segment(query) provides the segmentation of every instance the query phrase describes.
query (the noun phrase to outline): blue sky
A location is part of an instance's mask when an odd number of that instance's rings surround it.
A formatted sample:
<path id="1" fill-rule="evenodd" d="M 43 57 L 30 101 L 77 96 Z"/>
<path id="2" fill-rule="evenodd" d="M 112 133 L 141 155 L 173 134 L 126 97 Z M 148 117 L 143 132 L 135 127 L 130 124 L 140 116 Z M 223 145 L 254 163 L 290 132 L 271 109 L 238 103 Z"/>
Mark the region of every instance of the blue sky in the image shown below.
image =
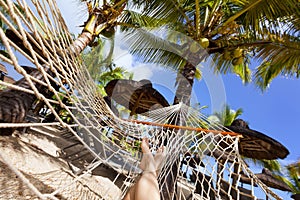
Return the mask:
<path id="1" fill-rule="evenodd" d="M 262 132 L 277 140 L 287 147 L 290 151 L 290 154 L 286 160 L 294 161 L 300 157 L 299 146 L 300 136 L 298 128 L 299 123 L 300 109 L 299 103 L 300 101 L 300 80 L 293 78 L 277 77 L 271 84 L 269 89 L 263 93 L 251 83 L 245 87 L 235 75 L 225 75 L 223 79 L 226 90 L 227 102 L 233 109 L 243 108 L 244 112 L 241 118 L 242 118 L 249 122 L 250 127 L 254 129 Z"/>
<path id="2" fill-rule="evenodd" d="M 251 83 L 245 86 L 237 76 L 233 75 L 223 75 L 207 79 L 219 83 L 213 86 L 205 80 L 199 81 L 195 81 L 194 90 L 194 98 L 196 102 L 201 102 L 201 105 L 210 105 L 216 98 L 218 103 L 218 98 L 215 93 L 221 94 L 219 103 L 225 99 L 226 103 L 233 109 L 242 108 L 244 111 L 241 118 L 248 122 L 251 128 L 264 133 L 269 136 L 275 139 L 284 145 L 289 149 L 290 153 L 287 158 L 281 161 L 284 165 L 295 161 L 300 158 L 299 144 L 300 138 L 300 130 L 297 129 L 299 124 L 300 108 L 299 104 L 300 100 L 300 79 L 281 77 L 275 78 L 268 90 L 263 93 L 255 86 Z M 148 78 L 142 76 L 146 74 L 150 77 L 156 77 L 152 75 L 160 74 L 162 78 L 153 82 L 160 84 L 161 93 L 171 102 L 173 97 L 172 94 L 174 91 L 173 82 L 171 81 L 172 77 L 167 78 L 164 74 L 164 68 L 157 71 L 150 67 L 141 64 L 138 66 L 134 66 L 137 79 Z M 82 24 L 86 17 L 84 14 L 79 14 L 81 10 L 77 9 L 78 1 L 74 0 L 68 0 L 68 4 L 65 0 L 58 0 L 58 4 L 72 33 L 77 32 L 81 29 L 78 26 Z M 128 68 L 132 70 L 133 66 L 137 62 L 129 61 L 128 53 L 117 47 L 115 53 L 120 56 L 114 61 L 123 64 L 127 64 Z M 285 199 L 289 199 L 290 195 L 284 192 L 278 191 L 276 192 Z M 219 81 L 223 82 L 220 85 Z M 214 93 L 211 91 L 218 91 Z"/>
<path id="3" fill-rule="evenodd" d="M 194 102 L 199 102 L 203 105 L 210 105 L 209 112 L 212 112 L 212 99 L 216 99 L 216 95 L 211 92 L 220 89 L 220 87 L 224 87 L 225 91 L 221 88 L 219 94 L 221 99 L 219 103 L 225 99 L 226 103 L 233 109 L 242 108 L 244 111 L 241 117 L 248 122 L 251 128 L 264 133 L 280 142 L 288 148 L 290 152 L 289 156 L 282 163 L 289 163 L 295 161 L 300 158 L 299 144 L 300 138 L 300 130 L 297 129 L 300 122 L 300 89 L 300 79 L 283 77 L 283 76 L 275 78 L 271 84 L 269 89 L 263 93 L 252 83 L 245 86 L 236 75 L 230 74 L 207 78 L 223 82 L 212 87 L 210 92 L 208 88 L 212 86 L 205 80 L 195 81 L 193 97 Z M 166 78 L 165 73 L 170 73 L 162 68 L 160 69 L 156 66 L 142 64 L 138 62 L 138 66 L 132 66 L 137 64 L 127 53 L 119 47 L 118 42 L 116 42 L 117 50 L 119 57 L 115 58 L 115 61 L 120 63 L 132 70 L 134 69 L 135 73 L 136 79 L 151 78 L 169 102 L 172 102 L 174 90 L 174 75 Z M 79 3 L 75 0 L 62 1 L 58 0 L 58 5 L 61 9 L 62 13 L 71 32 L 76 33 L 80 32 L 80 26 L 84 21 L 86 17 L 84 13 L 79 10 L 84 10 L 84 6 L 78 9 Z M 9 67 L 8 71 L 13 71 Z M 122 39 L 118 41 L 121 43 Z M 122 51 L 123 53 L 118 52 Z"/>
<path id="4" fill-rule="evenodd" d="M 230 75 L 223 75 L 216 80 L 222 80 L 222 85 L 220 84 L 212 88 L 219 89 L 219 85 L 225 88 L 225 99 L 232 109 L 242 108 L 244 111 L 241 117 L 248 122 L 251 128 L 264 133 L 280 142 L 288 148 L 290 152 L 289 156 L 282 163 L 289 163 L 300 158 L 299 144 L 300 138 L 300 130 L 297 129 L 300 121 L 300 89 L 300 80 L 295 78 L 277 77 L 271 84 L 269 89 L 263 93 L 252 83 L 245 86 L 237 76 L 228 74 Z M 75 0 L 57 0 L 58 6 L 61 10 L 71 32 L 75 33 L 81 30 L 79 27 L 86 18 L 86 12 L 81 12 L 85 7 L 78 8 L 79 1 Z M 215 93 L 211 98 L 212 93 L 208 89 L 209 85 L 203 80 L 199 82 L 196 81 L 194 87 L 194 98 L 203 105 L 211 105 L 212 99 L 216 97 Z M 172 77 L 168 79 L 165 77 L 159 80 L 164 82 L 163 85 L 168 85 L 161 90 L 170 102 L 172 98 L 172 92 L 174 91 Z M 126 52 L 121 53 L 123 50 L 117 47 L 116 51 L 119 57 L 114 60 L 132 69 L 135 62 L 130 61 Z M 141 72 L 136 74 L 141 78 L 146 78 L 141 76 L 146 73 L 145 69 L 150 69 L 140 65 L 135 67 L 135 73 L 139 67 Z M 152 76 L 162 72 L 152 70 Z M 160 83 L 156 79 L 154 82 Z M 223 93 L 221 99 L 224 100 Z"/>
<path id="5" fill-rule="evenodd" d="M 225 103 L 235 110 L 241 108 L 243 109 L 243 113 L 240 117 L 249 123 L 250 128 L 261 132 L 273 138 L 288 148 L 290 152 L 287 158 L 282 161 L 283 164 L 294 162 L 300 158 L 299 146 L 298 144 L 300 140 L 300 130 L 297 130 L 299 122 L 300 110 L 299 101 L 300 103 L 300 79 L 284 77 L 280 76 L 274 79 L 270 86 L 266 91 L 262 92 L 253 82 L 246 85 L 244 85 L 238 76 L 230 74 L 218 76 L 223 85 L 212 86 L 205 80 L 196 80 L 193 89 L 193 102 L 199 102 L 203 105 L 207 105 L 210 107 L 202 111 L 208 115 L 219 108 L 212 109 L 211 105 L 215 98 L 222 98 L 215 103 L 221 107 Z M 174 96 L 174 88 L 172 87 L 174 83 L 174 75 L 168 79 L 164 69 L 155 70 L 153 69 L 150 79 L 156 84 L 156 86 L 171 104 Z M 219 90 L 221 86 L 224 87 L 225 97 L 215 96 L 219 94 L 222 95 L 222 90 L 216 92 L 218 93 L 213 95 L 208 89 L 209 86 L 213 90 Z M 169 88 L 164 86 L 166 80 L 169 84 Z M 215 79 L 217 78 L 209 77 Z"/>
<path id="6" fill-rule="evenodd" d="M 300 158 L 299 144 L 300 138 L 300 130 L 297 129 L 299 124 L 300 108 L 299 104 L 300 100 L 300 80 L 295 78 L 277 77 L 271 84 L 269 89 L 263 93 L 251 83 L 245 86 L 237 76 L 229 74 L 227 75 L 217 76 L 213 78 L 207 78 L 219 83 L 213 86 L 207 80 L 195 81 L 193 96 L 193 101 L 202 103 L 200 105 L 209 105 L 212 110 L 211 104 L 215 99 L 220 98 L 220 102 L 225 102 L 233 109 L 242 108 L 244 111 L 241 118 L 248 122 L 251 128 L 264 133 L 269 136 L 275 139 L 284 145 L 289 149 L 290 155 L 281 162 L 287 164 L 295 161 Z M 172 103 L 174 88 L 174 77 L 167 77 L 163 74 L 169 73 L 163 69 L 155 69 L 151 66 L 138 63 L 138 66 L 134 66 L 137 79 L 147 78 L 151 78 L 167 99 Z M 86 19 L 84 14 L 79 14 L 81 9 L 77 9 L 79 0 L 58 0 L 57 2 L 71 32 L 78 33 L 80 30 L 79 26 L 83 24 L 84 20 Z M 127 65 L 129 70 L 133 70 L 133 65 L 137 64 L 123 49 L 117 46 L 116 51 L 124 52 L 117 58 L 114 61 Z M 152 77 L 158 77 L 158 80 Z M 217 97 L 218 93 L 221 97 Z M 211 88 L 210 92 L 208 88 Z"/>

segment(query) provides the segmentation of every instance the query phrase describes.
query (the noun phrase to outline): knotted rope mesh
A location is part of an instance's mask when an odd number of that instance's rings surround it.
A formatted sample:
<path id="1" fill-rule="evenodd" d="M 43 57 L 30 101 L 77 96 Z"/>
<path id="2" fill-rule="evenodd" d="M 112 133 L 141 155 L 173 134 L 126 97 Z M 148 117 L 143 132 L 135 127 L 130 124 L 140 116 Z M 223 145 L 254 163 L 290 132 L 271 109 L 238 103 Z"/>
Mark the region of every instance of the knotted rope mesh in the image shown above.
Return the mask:
<path id="1" fill-rule="evenodd" d="M 172 186 L 178 199 L 254 199 L 267 197 L 273 200 L 280 198 L 258 180 L 241 158 L 238 151 L 239 136 L 214 123 L 210 123 L 207 118 L 191 108 L 181 104 L 152 111 L 141 116 L 136 120 L 123 120 L 114 115 L 100 94 L 78 53 L 78 45 L 85 42 L 81 39 L 73 40 L 66 26 L 55 1 L 20 1 L 0 0 L 1 10 L 0 17 L 2 25 L 0 36 L 4 52 L 0 54 L 1 63 L 7 67 L 16 71 L 22 79 L 13 84 L 0 81 L 0 84 L 6 88 L 0 92 L 0 115 L 1 121 L 0 126 L 1 136 L 15 131 L 17 136 L 6 139 L 1 137 L 0 165 L 3 172 L 1 179 L 0 198 L 27 199 L 121 199 L 135 182 L 142 171 L 139 166 L 142 155 L 138 144 L 144 136 L 150 138 L 150 148 L 154 153 L 161 144 L 165 146 L 166 153 L 158 178 L 161 194 L 168 183 L 168 177 L 175 177 L 176 181 Z M 166 123 L 179 119 L 178 126 L 170 126 Z M 47 117 L 40 117 L 41 113 L 46 113 Z M 242 186 L 244 179 L 249 181 Z M 175 165 L 177 170 L 171 170 Z M 203 129 L 199 125 L 205 125 Z"/>

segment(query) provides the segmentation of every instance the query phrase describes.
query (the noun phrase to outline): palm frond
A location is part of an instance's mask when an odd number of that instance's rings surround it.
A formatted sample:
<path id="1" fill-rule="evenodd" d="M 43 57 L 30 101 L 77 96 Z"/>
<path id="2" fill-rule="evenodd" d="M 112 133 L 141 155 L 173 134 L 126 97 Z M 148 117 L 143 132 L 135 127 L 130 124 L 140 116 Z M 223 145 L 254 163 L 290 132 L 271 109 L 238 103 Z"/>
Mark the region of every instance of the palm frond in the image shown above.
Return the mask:
<path id="1" fill-rule="evenodd" d="M 286 182 L 290 185 L 291 185 L 290 187 L 292 188 L 294 193 L 300 193 L 300 187 L 299 170 L 299 166 L 296 166 L 294 164 L 286 166 L 286 168 L 288 172 L 288 176 Z"/>
<path id="2" fill-rule="evenodd" d="M 235 65 L 233 67 L 233 73 L 237 74 L 240 78 L 244 84 L 246 84 L 252 81 L 252 76 L 251 76 L 252 74 L 248 64 L 246 63 L 241 63 L 243 64 Z"/>
<path id="3" fill-rule="evenodd" d="M 185 24 L 193 28 L 193 24 L 191 18 L 188 13 L 188 8 L 185 6 L 189 6 L 190 2 L 187 4 L 186 5 L 187 1 L 183 1 L 165 0 L 164 1 L 158 0 L 154 0 L 150 1 L 147 1 L 142 12 L 143 14 L 160 19 L 168 21 L 171 24 L 181 22 L 179 23 Z"/>
<path id="4" fill-rule="evenodd" d="M 116 79 L 130 78 L 130 73 L 125 70 L 127 69 L 120 67 L 115 67 L 114 69 L 107 71 L 103 72 L 98 76 L 98 80 L 102 86 L 104 86 L 110 81 Z"/>
<path id="5" fill-rule="evenodd" d="M 241 64 L 235 65 L 233 63 L 234 58 L 232 59 L 226 59 L 224 58 L 224 54 L 216 53 L 212 55 L 212 58 L 214 62 L 213 65 L 212 65 L 215 71 L 215 73 L 224 73 L 222 74 L 232 73 L 237 74 L 245 84 L 251 82 L 252 80 L 251 74 L 252 76 L 252 74 L 248 64 L 249 64 L 249 59 L 246 55 L 245 58 L 240 58 L 244 60 Z"/>
<path id="6" fill-rule="evenodd" d="M 298 13 L 299 14 L 295 14 L 295 16 L 291 17 L 286 20 L 285 21 L 285 25 L 284 23 L 283 29 L 287 31 L 284 31 L 289 35 L 293 35 L 298 38 L 300 37 L 300 14 Z"/>
<path id="7" fill-rule="evenodd" d="M 92 78 L 97 79 L 97 77 L 101 71 L 103 71 L 108 64 L 106 63 L 105 62 L 104 54 L 103 52 L 104 42 L 101 40 L 99 40 L 99 42 L 97 46 L 93 47 L 88 50 L 85 51 L 81 53 L 84 62 L 89 72 L 92 76 Z M 109 65 L 111 61 L 111 59 L 110 58 Z"/>
<path id="8" fill-rule="evenodd" d="M 214 63 L 212 65 L 215 73 L 223 73 L 225 74 L 231 71 L 231 69 L 232 65 L 230 60 L 222 59 L 221 56 L 223 56 L 219 53 L 216 53 L 212 55 L 212 59 Z"/>
<path id="9" fill-rule="evenodd" d="M 269 169 L 270 171 L 275 172 L 278 174 L 281 174 L 281 170 L 282 170 L 281 166 L 278 160 L 271 160 L 261 159 L 247 158 L 243 158 L 247 161 L 251 162 L 256 165 L 260 167 Z"/>
<path id="10" fill-rule="evenodd" d="M 127 26 L 128 27 L 137 27 L 135 28 L 144 27 L 149 27 L 149 28 L 162 26 L 168 23 L 167 22 L 167 21 L 162 19 L 158 19 L 153 17 L 148 16 L 138 12 L 130 10 L 124 10 L 122 13 L 121 17 L 120 15 L 120 20 L 121 30 L 128 30 Z"/>
<path id="11" fill-rule="evenodd" d="M 253 30 L 256 32 L 260 32 L 263 28 L 267 28 L 268 30 L 281 31 L 275 28 L 279 26 L 278 22 L 284 18 L 288 18 L 295 14 L 295 13 L 299 13 L 299 4 L 297 0 L 284 0 L 286 1 L 278 0 L 250 0 L 248 5 L 239 13 L 236 14 L 236 16 L 240 15 L 240 19 L 244 25 L 245 28 L 249 30 Z M 243 13 L 243 15 L 239 14 Z"/>
<path id="12" fill-rule="evenodd" d="M 262 46 L 259 50 L 258 54 L 256 56 L 257 59 L 264 59 L 262 63 L 257 67 L 255 75 L 255 81 L 258 86 L 263 90 L 265 90 L 273 79 L 279 75 L 289 76 L 290 77 L 294 76 L 298 78 L 300 75 L 300 42 L 294 41 L 285 41 L 284 44 L 274 44 L 274 43 L 267 45 Z"/>
<path id="13" fill-rule="evenodd" d="M 175 70 L 179 70 L 187 61 L 184 59 L 182 46 L 176 44 L 169 41 L 165 38 L 160 37 L 157 35 L 165 35 L 159 32 L 148 31 L 144 29 L 136 29 L 131 32 L 127 32 L 124 43 L 128 45 L 129 51 L 141 61 L 149 63 L 155 63 L 164 66 L 173 68 Z"/>
<path id="14" fill-rule="evenodd" d="M 240 108 L 236 110 L 231 109 L 229 105 L 224 105 L 224 107 L 222 111 L 220 112 L 216 112 L 212 115 L 218 118 L 219 123 L 220 123 L 225 126 L 230 126 L 234 120 L 238 118 L 243 112 L 244 111 Z"/>
<path id="15" fill-rule="evenodd" d="M 236 119 L 241 115 L 243 114 L 243 110 L 244 109 L 240 108 L 236 110 L 234 114 L 234 119 Z M 232 122 L 233 122 L 233 121 L 232 120 Z"/>

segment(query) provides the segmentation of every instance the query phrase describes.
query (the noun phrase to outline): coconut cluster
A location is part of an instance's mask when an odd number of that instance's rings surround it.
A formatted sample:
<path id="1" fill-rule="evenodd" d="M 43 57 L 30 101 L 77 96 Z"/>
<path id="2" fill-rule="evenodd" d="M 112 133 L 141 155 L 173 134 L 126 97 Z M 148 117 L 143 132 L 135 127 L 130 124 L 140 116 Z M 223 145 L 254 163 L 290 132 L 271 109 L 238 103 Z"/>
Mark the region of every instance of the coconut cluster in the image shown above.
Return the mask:
<path id="1" fill-rule="evenodd" d="M 190 52 L 194 53 L 198 52 L 201 48 L 205 49 L 208 48 L 209 44 L 209 40 L 206 38 L 200 38 L 199 41 L 195 42 L 192 42 L 189 47 Z"/>
<path id="2" fill-rule="evenodd" d="M 238 47 L 239 48 L 237 48 L 233 50 L 228 50 L 226 49 L 223 54 L 223 58 L 226 60 L 231 60 L 232 63 L 235 67 L 235 65 L 239 65 L 243 63 L 244 61 L 244 56 L 243 52 L 244 50 Z"/>

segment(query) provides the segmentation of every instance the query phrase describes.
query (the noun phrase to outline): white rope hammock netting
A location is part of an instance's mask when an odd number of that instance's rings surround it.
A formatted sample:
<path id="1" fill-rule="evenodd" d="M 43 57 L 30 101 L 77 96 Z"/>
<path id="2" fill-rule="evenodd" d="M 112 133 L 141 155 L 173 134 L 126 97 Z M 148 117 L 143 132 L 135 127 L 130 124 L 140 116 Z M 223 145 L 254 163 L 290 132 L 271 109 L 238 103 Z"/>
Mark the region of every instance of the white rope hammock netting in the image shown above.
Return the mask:
<path id="1" fill-rule="evenodd" d="M 1 135 L 16 129 L 20 132 L 20 127 L 28 128 L 23 133 L 5 140 L 1 136 L 0 167 L 0 199 L 122 199 L 130 187 L 137 179 L 142 171 L 139 166 L 142 155 L 138 144 L 144 136 L 150 138 L 150 148 L 154 153 L 160 145 L 164 145 L 166 154 L 158 177 L 161 193 L 171 193 L 168 184 L 171 176 L 177 180 L 171 185 L 176 191 L 174 195 L 179 199 L 281 199 L 264 185 L 249 169 L 240 156 L 238 150 L 239 135 L 226 130 L 218 124 L 210 123 L 205 116 L 187 106 L 180 104 L 156 110 L 150 111 L 134 121 L 120 119 L 112 113 L 101 95 L 79 56 L 74 50 L 78 41 L 74 42 L 54 1 L 20 1 L 0 0 L 1 8 L 0 19 L 4 28 L 0 29 L 0 38 L 6 53 L 0 53 L 1 64 L 16 71 L 23 78 L 14 84 L 0 81 L 1 85 L 6 87 L 0 94 L 0 103 L 6 102 L 10 106 L 0 107 Z M 41 121 L 36 111 L 39 107 L 54 115 L 54 120 L 49 122 Z M 61 109 L 72 119 L 67 122 L 60 117 Z M 166 125 L 173 120 L 181 121 L 178 126 Z M 48 149 L 41 149 L 42 141 L 47 141 Z M 19 149 L 11 147 L 15 144 L 20 145 Z M 21 65 L 30 65 L 31 69 Z M 201 129 L 200 124 L 205 128 Z"/>

